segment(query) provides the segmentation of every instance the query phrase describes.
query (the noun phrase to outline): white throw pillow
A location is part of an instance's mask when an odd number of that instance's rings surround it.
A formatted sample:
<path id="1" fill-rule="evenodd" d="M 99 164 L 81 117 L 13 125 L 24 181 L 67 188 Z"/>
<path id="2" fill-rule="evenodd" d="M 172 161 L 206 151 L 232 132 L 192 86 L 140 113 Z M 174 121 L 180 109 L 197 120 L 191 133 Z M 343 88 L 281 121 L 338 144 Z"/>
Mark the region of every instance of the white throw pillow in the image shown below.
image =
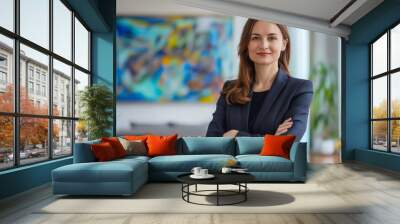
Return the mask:
<path id="1" fill-rule="evenodd" d="M 147 150 L 145 145 L 143 141 L 139 140 L 132 140 L 132 141 L 119 137 L 118 138 L 119 140 L 125 150 L 128 156 L 129 155 L 135 155 L 146 156 L 147 154 Z"/>

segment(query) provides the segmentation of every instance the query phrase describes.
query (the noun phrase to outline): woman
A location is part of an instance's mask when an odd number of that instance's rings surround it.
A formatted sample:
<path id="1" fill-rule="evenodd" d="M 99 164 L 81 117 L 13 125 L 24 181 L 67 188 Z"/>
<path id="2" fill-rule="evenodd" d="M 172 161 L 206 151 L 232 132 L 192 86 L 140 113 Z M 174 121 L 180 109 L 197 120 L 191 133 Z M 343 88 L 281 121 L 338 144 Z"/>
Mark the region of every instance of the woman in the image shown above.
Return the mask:
<path id="1" fill-rule="evenodd" d="M 222 136 L 226 137 L 247 136 L 263 136 L 267 134 L 277 135 L 288 134 L 295 135 L 297 141 L 301 139 L 305 131 L 307 124 L 308 113 L 313 93 L 312 81 L 290 77 L 288 68 L 290 57 L 290 41 L 288 31 L 286 26 L 253 19 L 249 19 L 244 26 L 238 49 L 240 60 L 238 79 L 225 82 L 212 119 L 209 125 L 206 136 Z"/>

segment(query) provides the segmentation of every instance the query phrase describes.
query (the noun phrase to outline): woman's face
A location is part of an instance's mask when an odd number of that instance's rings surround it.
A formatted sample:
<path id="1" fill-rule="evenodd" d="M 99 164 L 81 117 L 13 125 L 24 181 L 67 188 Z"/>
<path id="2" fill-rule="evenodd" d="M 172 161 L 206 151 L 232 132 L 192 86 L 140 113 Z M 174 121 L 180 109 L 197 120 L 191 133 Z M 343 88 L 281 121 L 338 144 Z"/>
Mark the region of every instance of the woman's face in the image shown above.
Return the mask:
<path id="1" fill-rule="evenodd" d="M 278 62 L 281 52 L 285 50 L 287 41 L 283 39 L 282 33 L 279 28 L 276 24 L 263 21 L 257 21 L 254 25 L 250 38 L 248 46 L 248 50 L 250 59 L 256 64 L 263 65 L 269 65 L 274 63 L 278 64 Z"/>

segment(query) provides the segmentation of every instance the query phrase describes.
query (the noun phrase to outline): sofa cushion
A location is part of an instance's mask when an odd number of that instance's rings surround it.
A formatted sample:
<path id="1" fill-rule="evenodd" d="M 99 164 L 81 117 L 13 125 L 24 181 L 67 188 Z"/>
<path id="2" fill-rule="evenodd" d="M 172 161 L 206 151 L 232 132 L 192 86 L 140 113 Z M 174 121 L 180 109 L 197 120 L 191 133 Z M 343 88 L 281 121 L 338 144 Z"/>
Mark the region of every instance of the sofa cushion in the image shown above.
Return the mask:
<path id="1" fill-rule="evenodd" d="M 146 162 L 151 158 L 146 156 L 131 155 L 130 156 L 126 156 L 126 157 L 115 160 L 112 161 L 115 162 L 126 162 L 128 163 L 136 160 Z"/>
<path id="2" fill-rule="evenodd" d="M 226 164 L 229 159 L 236 159 L 230 155 L 222 155 L 210 154 L 208 155 L 186 155 L 164 156 L 154 157 L 149 160 L 149 170 L 153 172 L 156 171 L 171 172 L 169 171 L 180 172 L 191 172 L 192 167 L 202 167 L 208 169 L 212 172 L 218 171 Z"/>
<path id="3" fill-rule="evenodd" d="M 293 163 L 289 160 L 282 157 L 275 156 L 271 156 L 249 155 L 239 155 L 235 157 L 238 161 L 241 168 L 247 168 L 249 172 L 292 172 L 293 170 Z"/>
<path id="4" fill-rule="evenodd" d="M 236 137 L 236 143 L 237 141 L 236 150 L 236 155 L 251 154 L 258 154 L 260 153 L 264 143 L 264 137 Z"/>
<path id="5" fill-rule="evenodd" d="M 207 154 L 219 154 L 234 155 L 235 151 L 235 145 L 234 138 L 220 137 L 183 137 L 180 143 L 180 154 L 192 155 Z"/>
<path id="6" fill-rule="evenodd" d="M 124 160 L 119 160 L 104 162 L 80 163 L 72 164 L 60 167 L 52 171 L 53 181 L 64 182 L 128 182 L 132 181 L 132 177 L 134 172 L 139 172 L 148 171 L 143 167 L 147 166 L 146 162 L 142 161 L 138 159 L 131 159 L 130 161 Z"/>

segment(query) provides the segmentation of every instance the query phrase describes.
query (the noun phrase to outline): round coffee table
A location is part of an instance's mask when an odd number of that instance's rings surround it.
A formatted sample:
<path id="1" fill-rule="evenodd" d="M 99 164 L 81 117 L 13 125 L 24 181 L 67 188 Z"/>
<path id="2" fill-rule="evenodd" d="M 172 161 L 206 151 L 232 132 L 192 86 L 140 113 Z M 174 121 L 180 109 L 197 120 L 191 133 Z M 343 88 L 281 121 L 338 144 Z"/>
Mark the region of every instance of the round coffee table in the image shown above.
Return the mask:
<path id="1" fill-rule="evenodd" d="M 190 196 L 193 196 L 216 197 L 216 204 L 217 206 L 238 204 L 247 200 L 247 193 L 249 190 L 246 184 L 255 180 L 255 178 L 253 175 L 246 173 L 231 173 L 225 174 L 219 173 L 213 174 L 215 177 L 211 179 L 194 179 L 190 177 L 191 173 L 186 174 L 178 175 L 177 180 L 183 184 L 181 189 L 182 193 L 182 199 L 187 202 L 190 203 L 202 205 L 216 205 L 214 204 L 207 204 L 197 203 L 190 200 Z M 229 203 L 221 203 L 220 201 L 221 197 L 229 197 L 231 196 L 241 196 L 240 200 Z M 196 186 L 200 184 L 201 185 L 216 185 L 216 190 L 198 190 Z M 226 190 L 220 189 L 220 185 L 234 185 L 238 186 L 238 190 Z M 190 186 L 195 185 L 195 191 L 190 191 Z M 204 194 L 209 192 L 214 192 L 217 194 Z"/>

